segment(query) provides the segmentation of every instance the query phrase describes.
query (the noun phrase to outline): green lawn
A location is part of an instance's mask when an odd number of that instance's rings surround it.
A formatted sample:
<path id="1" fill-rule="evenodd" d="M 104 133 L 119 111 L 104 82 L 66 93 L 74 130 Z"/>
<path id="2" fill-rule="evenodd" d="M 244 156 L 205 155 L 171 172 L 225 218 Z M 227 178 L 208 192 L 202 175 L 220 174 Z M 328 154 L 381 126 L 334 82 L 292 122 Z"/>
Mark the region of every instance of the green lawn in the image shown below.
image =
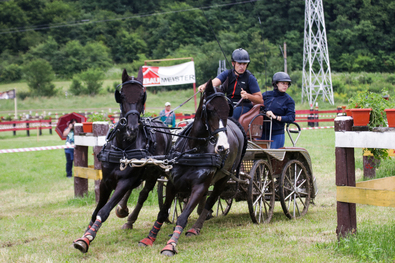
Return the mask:
<path id="1" fill-rule="evenodd" d="M 316 177 L 319 190 L 315 205 L 311 205 L 306 216 L 298 220 L 288 220 L 282 212 L 280 204 L 276 202 L 275 211 L 272 221 L 266 225 L 254 225 L 249 216 L 247 202 L 234 203 L 228 215 L 217 217 L 207 221 L 200 236 L 191 238 L 181 237 L 178 248 L 180 253 L 172 258 L 165 258 L 159 254 L 173 230 L 174 225 L 164 224 L 153 247 L 141 249 L 137 245 L 138 241 L 146 236 L 156 218 L 158 209 L 156 192 L 152 193 L 133 229 L 127 231 L 119 229 L 126 220 L 117 218 L 112 211 L 109 218 L 103 225 L 87 254 L 83 254 L 72 247 L 72 241 L 82 236 L 94 209 L 93 181 L 89 182 L 90 195 L 84 198 L 74 198 L 73 179 L 66 178 L 64 150 L 55 150 L 0 154 L 0 262 L 164 262 L 353 262 L 393 261 L 395 254 L 389 247 L 394 247 L 394 208 L 357 205 L 358 238 L 354 241 L 350 239 L 338 244 L 335 230 L 337 225 L 335 176 L 334 129 L 304 130 L 297 146 L 306 148 L 312 157 L 313 171 Z M 47 130 L 39 138 L 34 134 L 29 138 L 22 131 L 13 137 L 11 132 L 0 133 L 0 149 L 57 145 L 63 145 L 57 134 L 49 135 Z M 361 150 L 356 150 L 356 172 L 357 180 L 361 180 L 362 176 Z M 139 191 L 135 191 L 129 202 L 129 208 L 133 208 Z M 197 216 L 195 212 L 191 214 L 187 228 L 192 225 Z M 286 145 L 291 146 L 290 140 L 286 140 Z M 89 154 L 91 165 L 93 156 Z"/>

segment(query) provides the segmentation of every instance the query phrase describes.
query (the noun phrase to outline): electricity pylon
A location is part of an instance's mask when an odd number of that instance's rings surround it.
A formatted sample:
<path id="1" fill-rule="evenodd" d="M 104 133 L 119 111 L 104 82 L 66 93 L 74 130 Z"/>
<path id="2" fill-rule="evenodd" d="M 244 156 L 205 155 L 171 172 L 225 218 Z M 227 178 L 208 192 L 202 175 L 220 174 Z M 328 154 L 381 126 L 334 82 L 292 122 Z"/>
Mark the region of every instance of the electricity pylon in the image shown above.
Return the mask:
<path id="1" fill-rule="evenodd" d="M 324 15 L 322 0 L 305 0 L 305 15 L 304 38 L 303 65 L 302 103 L 306 97 L 311 107 L 315 103 L 319 95 L 322 95 L 324 102 L 326 98 L 333 106 L 334 102 L 329 57 L 326 33 Z"/>

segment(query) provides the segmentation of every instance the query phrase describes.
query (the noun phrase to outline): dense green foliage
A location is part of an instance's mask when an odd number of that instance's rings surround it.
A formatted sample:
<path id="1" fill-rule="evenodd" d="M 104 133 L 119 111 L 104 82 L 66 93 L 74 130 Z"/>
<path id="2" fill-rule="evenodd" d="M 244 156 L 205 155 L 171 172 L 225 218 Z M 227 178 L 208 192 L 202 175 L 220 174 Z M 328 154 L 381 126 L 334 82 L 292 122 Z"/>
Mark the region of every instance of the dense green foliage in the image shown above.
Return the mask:
<path id="1" fill-rule="evenodd" d="M 108 68 L 113 63 L 132 63 L 141 65 L 145 59 L 160 59 L 170 57 L 194 57 L 196 63 L 197 79 L 200 83 L 215 75 L 218 60 L 224 58 L 211 30 L 211 26 L 228 58 L 234 48 L 243 47 L 250 52 L 252 59 L 250 69 L 261 80 L 265 71 L 267 76 L 282 69 L 283 61 L 278 46 L 287 43 L 288 67 L 290 71 L 302 69 L 305 1 L 261 0 L 246 2 L 226 0 L 194 0 L 178 1 L 148 0 L 143 2 L 127 0 L 110 1 L 106 0 L 83 1 L 67 0 L 11 0 L 0 2 L 0 81 L 11 81 L 21 74 L 10 74 L 19 71 L 19 66 L 34 58 L 42 58 L 49 62 L 58 77 L 69 78 L 75 74 L 90 67 Z M 323 0 L 331 66 L 333 71 L 364 72 L 392 72 L 395 68 L 395 54 L 394 19 L 395 3 L 390 0 L 367 1 L 357 0 L 347 1 Z"/>
<path id="2" fill-rule="evenodd" d="M 24 71 L 26 76 L 26 80 L 29 87 L 30 91 L 33 95 L 44 96 L 52 96 L 56 94 L 55 87 L 51 82 L 54 78 L 52 67 L 49 62 L 43 59 L 37 58 L 30 62 L 26 63 L 24 67 Z"/>

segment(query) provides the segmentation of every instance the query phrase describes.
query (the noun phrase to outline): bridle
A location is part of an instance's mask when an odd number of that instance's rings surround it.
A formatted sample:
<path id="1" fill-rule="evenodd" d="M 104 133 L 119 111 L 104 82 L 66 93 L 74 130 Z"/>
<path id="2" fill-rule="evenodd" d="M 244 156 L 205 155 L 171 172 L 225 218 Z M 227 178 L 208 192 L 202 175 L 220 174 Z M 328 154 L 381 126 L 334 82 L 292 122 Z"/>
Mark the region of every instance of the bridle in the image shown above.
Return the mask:
<path id="1" fill-rule="evenodd" d="M 132 77 L 132 79 L 120 84 L 116 87 L 115 96 L 116 100 L 120 105 L 121 115 L 123 111 L 122 102 L 122 101 L 120 97 L 121 94 L 119 90 L 118 89 L 119 86 L 123 86 L 122 87 L 127 84 L 138 84 L 144 92 L 144 87 L 142 83 Z M 128 122 L 127 119 L 129 115 L 134 114 L 138 116 L 138 120 L 139 124 L 141 122 L 140 118 L 140 114 L 141 114 L 138 110 L 134 109 L 130 110 L 124 115 L 124 116 L 119 119 L 119 124 L 123 126 L 126 126 Z M 144 96 L 142 104 L 144 105 L 145 103 L 146 97 L 146 93 L 144 93 Z"/>
<path id="2" fill-rule="evenodd" d="M 226 97 L 224 93 L 220 92 L 218 92 L 214 89 L 215 91 L 216 92 L 210 95 L 206 97 L 208 98 L 203 98 L 202 113 L 202 118 L 204 121 L 204 125 L 206 129 L 209 133 L 209 135 L 207 139 L 211 142 L 215 141 L 215 135 L 216 135 L 221 132 L 226 132 L 227 130 L 227 128 L 225 127 L 219 128 L 213 131 L 211 131 L 211 128 L 208 121 L 207 115 L 207 106 L 214 98 L 219 97 L 224 97 L 227 101 L 230 108 L 231 102 L 228 97 Z"/>

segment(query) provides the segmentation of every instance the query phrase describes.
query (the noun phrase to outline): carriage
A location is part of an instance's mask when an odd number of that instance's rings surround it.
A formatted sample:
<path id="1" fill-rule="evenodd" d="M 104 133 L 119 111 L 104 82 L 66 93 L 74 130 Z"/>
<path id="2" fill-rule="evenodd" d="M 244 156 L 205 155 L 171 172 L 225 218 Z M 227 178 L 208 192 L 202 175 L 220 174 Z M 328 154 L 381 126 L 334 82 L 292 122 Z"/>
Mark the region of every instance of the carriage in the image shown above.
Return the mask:
<path id="1" fill-rule="evenodd" d="M 100 199 L 83 236 L 73 241 L 74 247 L 86 254 L 91 243 L 115 206 L 117 215 L 128 219 L 123 228 L 131 229 L 150 191 L 154 188 L 159 175 L 170 177 L 171 181 L 160 180 L 158 189 L 160 210 L 157 219 L 147 237 L 139 241 L 139 246 L 152 246 L 163 223 L 169 218 L 171 207 L 177 208 L 180 204 L 180 214 L 174 213 L 173 220 L 177 218 L 177 224 L 170 239 L 161 251 L 163 255 L 172 256 L 177 253 L 176 246 L 192 211 L 197 205 L 200 216 L 191 229 L 186 232 L 187 235 L 198 235 L 214 204 L 218 202 L 217 211 L 221 207 L 222 214 L 228 214 L 233 201 L 247 200 L 251 217 L 254 223 L 268 223 L 272 217 L 275 201 L 280 201 L 286 215 L 290 218 L 296 218 L 304 215 L 317 192 L 308 152 L 304 148 L 293 148 L 270 149 L 270 140 L 264 141 L 260 140 L 263 129 L 263 124 L 266 122 L 262 107 L 258 105 L 240 118 L 240 123 L 232 119 L 233 105 L 225 96 L 223 90 L 213 87 L 211 79 L 207 83 L 206 88 L 201 97 L 194 121 L 178 134 L 176 142 L 171 146 L 172 135 L 160 120 L 141 117 L 147 94 L 142 83 L 142 71 L 140 67 L 137 79 L 129 76 L 125 69 L 122 75 L 122 89 L 114 91 L 116 102 L 120 104 L 122 118 L 107 134 L 106 143 L 97 157 L 102 163 L 103 178 L 100 185 Z M 140 185 L 143 180 L 145 183 L 133 212 L 128 216 L 127 201 L 132 190 Z M 301 129 L 296 123 L 298 136 Z M 166 197 L 163 191 L 166 186 Z M 288 134 L 292 131 L 287 127 Z M 185 189 L 190 193 L 184 194 Z"/>
<path id="2" fill-rule="evenodd" d="M 313 203 L 318 191 L 316 180 L 313 174 L 310 156 L 306 149 L 295 147 L 301 133 L 301 128 L 296 122 L 286 125 L 286 131 L 294 147 L 286 147 L 279 149 L 270 149 L 271 140 L 260 140 L 263 131 L 263 123 L 268 122 L 270 126 L 272 121 L 263 114 L 263 105 L 255 105 L 250 111 L 240 117 L 240 122 L 248 135 L 248 144 L 246 153 L 243 159 L 239 178 L 232 177 L 228 180 L 226 188 L 219 197 L 210 216 L 227 215 L 231 208 L 233 201 L 247 201 L 251 220 L 255 223 L 268 223 L 272 218 L 275 202 L 280 202 L 285 215 L 290 219 L 302 217 L 307 213 L 310 203 Z M 180 193 L 175 198 L 169 214 L 168 223 L 174 223 L 188 201 L 189 193 Z M 157 190 L 159 207 L 161 208 L 163 204 L 167 179 L 163 177 L 158 180 Z M 204 206 L 203 200 L 196 209 L 199 215 Z M 177 124 L 184 127 L 192 120 L 188 120 Z M 177 136 L 172 136 L 175 142 Z M 289 128 L 295 126 L 293 130 Z"/>

